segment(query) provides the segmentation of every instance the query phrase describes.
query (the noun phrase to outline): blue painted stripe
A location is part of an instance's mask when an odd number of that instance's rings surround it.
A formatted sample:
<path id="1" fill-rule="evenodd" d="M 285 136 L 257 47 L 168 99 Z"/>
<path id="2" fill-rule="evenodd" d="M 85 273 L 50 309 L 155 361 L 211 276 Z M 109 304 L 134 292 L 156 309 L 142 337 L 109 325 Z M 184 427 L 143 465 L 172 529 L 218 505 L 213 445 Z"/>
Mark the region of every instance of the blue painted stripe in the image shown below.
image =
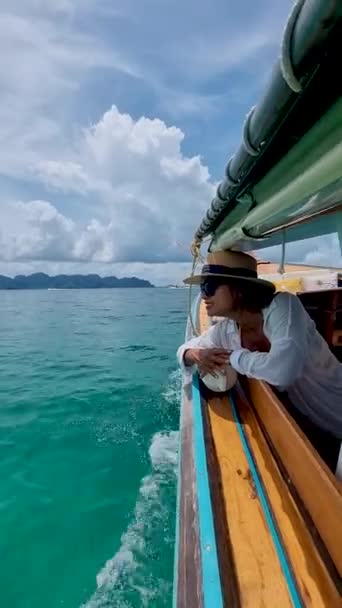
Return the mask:
<path id="1" fill-rule="evenodd" d="M 182 457 L 181 448 L 181 442 L 182 438 L 181 436 L 182 430 L 181 426 L 182 412 L 182 405 L 181 403 L 180 422 L 179 426 L 178 459 L 177 496 L 176 509 L 176 522 L 175 537 L 174 560 L 173 596 L 173 608 L 177 608 L 178 582 L 179 549 L 180 521 L 180 511 L 181 495 L 183 490 L 182 486 L 181 471 L 181 461 Z M 198 296 L 193 299 L 191 312 L 194 322 L 197 327 L 198 319 L 199 306 L 201 298 L 200 293 Z M 192 336 L 186 336 L 186 340 L 190 338 Z"/>
<path id="2" fill-rule="evenodd" d="M 274 522 L 267 498 L 260 480 L 259 475 L 255 466 L 253 458 L 247 442 L 244 431 L 237 412 L 236 402 L 232 393 L 227 396 L 229 397 L 234 417 L 240 437 L 248 462 L 264 513 L 278 556 L 287 585 L 294 608 L 303 608 L 303 604 L 299 594 L 295 580 L 293 576 L 280 538 Z"/>
<path id="3" fill-rule="evenodd" d="M 179 432 L 178 451 L 178 474 L 177 493 L 176 516 L 175 546 L 174 553 L 174 568 L 173 591 L 173 608 L 177 608 L 178 584 L 178 572 L 179 550 L 179 546 L 180 524 L 179 520 L 180 518 L 180 505 L 182 488 L 181 471 L 181 427 Z M 181 423 L 181 417 L 180 420 Z"/>
<path id="4" fill-rule="evenodd" d="M 202 413 L 198 379 L 197 373 L 193 378 L 193 402 L 194 424 L 194 454 L 196 477 L 199 522 L 202 576 L 202 588 L 203 592 L 204 608 L 223 608 L 223 600 L 217 553 L 216 540 L 211 501 L 208 475 Z"/>

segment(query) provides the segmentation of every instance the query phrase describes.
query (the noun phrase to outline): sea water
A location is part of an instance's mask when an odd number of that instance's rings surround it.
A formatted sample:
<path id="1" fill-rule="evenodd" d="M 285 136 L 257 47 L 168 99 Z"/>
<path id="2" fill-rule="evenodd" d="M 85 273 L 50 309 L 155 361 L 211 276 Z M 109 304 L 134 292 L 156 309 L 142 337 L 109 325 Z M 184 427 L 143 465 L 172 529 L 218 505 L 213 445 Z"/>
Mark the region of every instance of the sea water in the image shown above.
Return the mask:
<path id="1" fill-rule="evenodd" d="M 0 291 L 0 571 L 2 608 L 141 608 L 162 608 L 171 606 L 175 520 L 179 406 L 181 378 L 175 359 L 175 351 L 184 334 L 188 294 L 187 290 L 156 289 L 135 289 L 39 291 Z"/>

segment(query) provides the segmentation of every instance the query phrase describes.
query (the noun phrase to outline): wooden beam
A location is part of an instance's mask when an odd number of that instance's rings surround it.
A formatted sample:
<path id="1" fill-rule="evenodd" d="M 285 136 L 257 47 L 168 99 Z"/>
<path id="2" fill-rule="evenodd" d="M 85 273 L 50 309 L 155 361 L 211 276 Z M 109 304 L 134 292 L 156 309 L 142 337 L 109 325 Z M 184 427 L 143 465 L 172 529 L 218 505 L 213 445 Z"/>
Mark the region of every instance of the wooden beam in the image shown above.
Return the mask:
<path id="1" fill-rule="evenodd" d="M 341 599 L 340 594 L 331 577 L 327 567 L 318 550 L 310 532 L 281 474 L 252 409 L 241 393 L 237 397 L 237 403 L 240 417 L 244 425 L 245 432 L 271 505 L 274 518 L 276 522 L 304 604 L 308 608 L 341 608 Z"/>
<path id="2" fill-rule="evenodd" d="M 214 502 L 213 507 L 216 517 L 225 517 L 226 538 L 218 538 L 218 545 L 223 585 L 228 588 L 227 569 L 230 573 L 230 583 L 233 588 L 226 591 L 225 596 L 232 596 L 229 604 L 233 607 L 254 608 L 258 606 L 280 606 L 284 608 L 292 606 L 291 601 L 272 538 L 265 521 L 264 514 L 254 488 L 248 463 L 233 416 L 229 398 L 210 397 L 207 402 L 206 420 L 210 430 L 206 434 L 211 439 L 207 443 L 207 455 L 211 473 L 219 482 L 221 492 L 217 493 L 211 485 L 213 501 L 220 499 L 221 503 Z M 208 318 L 203 302 L 199 311 L 199 324 L 201 333 L 208 327 Z M 224 543 L 229 549 L 229 555 L 223 563 Z M 216 522 L 217 531 L 222 531 L 221 522 Z M 212 462 L 216 464 L 216 471 L 213 470 Z"/>
<path id="3" fill-rule="evenodd" d="M 227 522 L 241 601 L 242 608 L 254 608 L 258 606 L 280 606 L 284 608 L 290 608 L 292 604 L 271 534 L 266 524 L 265 517 L 254 486 L 249 466 L 241 441 L 228 398 L 209 398 L 208 403 L 208 413 L 211 426 L 215 452 L 217 456 L 218 466 L 217 475 L 221 478 L 224 509 Z"/>
<path id="4" fill-rule="evenodd" d="M 210 423 L 208 403 L 203 399 L 202 402 L 202 407 L 207 458 L 210 490 L 216 537 L 216 541 L 219 563 L 222 587 L 224 606 L 231 608 L 242 608 L 239 585 L 234 558 L 234 553 L 227 520 L 226 515 L 223 491 L 223 486 L 218 458 L 216 453 L 214 440 Z"/>
<path id="5" fill-rule="evenodd" d="M 249 379 L 248 382 L 250 398 L 261 421 L 292 482 L 301 498 L 341 577 L 342 575 L 342 493 L 340 484 L 319 456 L 303 433 L 287 412 L 285 408 L 268 385 L 260 381 Z"/>
<path id="6" fill-rule="evenodd" d="M 259 423 L 250 406 L 240 399 L 238 404 L 245 432 L 261 475 L 285 548 L 295 575 L 300 593 L 306 606 L 314 608 L 335 607 L 341 606 L 341 597 L 329 570 L 316 545 L 306 521 L 295 502 L 272 454 Z M 243 566 L 236 554 L 244 551 L 241 540 L 235 536 L 234 525 L 234 518 L 240 521 L 237 514 L 228 513 L 228 494 L 236 492 L 237 480 L 222 474 L 223 464 L 221 448 L 217 449 L 217 442 L 220 434 L 224 442 L 222 425 L 216 425 L 213 416 L 213 407 L 221 407 L 209 398 L 208 413 L 211 439 L 207 446 L 210 461 L 215 452 L 216 466 L 216 477 L 219 481 L 226 519 L 227 530 L 226 545 L 230 546 L 235 562 L 235 575 L 242 590 L 245 585 Z M 301 432 L 297 428 L 298 442 L 302 443 L 303 448 L 313 453 L 316 466 L 316 478 L 318 469 L 318 477 L 326 477 L 333 494 L 340 505 L 340 491 L 336 480 L 312 448 Z M 318 481 L 315 489 L 310 489 L 314 501 L 319 493 L 319 500 L 325 492 L 326 483 L 320 486 Z M 280 437 L 287 437 L 287 427 L 277 418 L 276 428 Z M 206 328 L 208 321 L 205 309 L 200 307 L 200 325 L 202 331 Z M 341 530 L 342 511 L 338 505 L 334 524 Z M 331 508 L 324 502 L 322 518 L 327 519 Z M 254 380 L 253 382 L 263 388 L 267 386 Z M 223 515 L 221 505 L 218 510 L 220 519 Z M 342 546 L 338 536 L 336 547 Z M 242 593 L 241 601 L 243 606 L 245 599 Z M 241 531 L 245 543 L 247 536 Z M 288 445 L 284 451 L 286 460 Z M 273 405 L 271 405 L 271 418 L 273 414 Z M 214 496 L 215 502 L 219 496 Z M 269 389 L 275 398 L 274 392 Z M 254 394 L 259 393 L 255 389 Z M 262 393 L 262 399 L 266 394 Z M 289 417 L 285 415 L 287 422 Z"/>
<path id="7" fill-rule="evenodd" d="M 175 607 L 180 608 L 199 608 L 203 607 L 202 596 L 202 580 L 197 506 L 196 487 L 193 453 L 193 421 L 191 383 L 183 386 L 180 433 L 180 466 L 178 518 L 179 525 L 178 534 L 178 550 L 176 558 L 176 570 Z"/>

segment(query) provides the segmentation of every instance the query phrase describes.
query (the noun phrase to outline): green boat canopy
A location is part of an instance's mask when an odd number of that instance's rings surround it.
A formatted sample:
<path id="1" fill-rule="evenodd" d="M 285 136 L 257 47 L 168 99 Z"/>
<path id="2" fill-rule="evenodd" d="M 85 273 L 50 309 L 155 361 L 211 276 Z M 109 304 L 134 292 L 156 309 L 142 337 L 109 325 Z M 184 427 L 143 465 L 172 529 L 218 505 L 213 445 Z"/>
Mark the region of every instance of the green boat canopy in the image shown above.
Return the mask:
<path id="1" fill-rule="evenodd" d="M 341 54 L 342 24 L 342 1 L 329 2 L 322 0 L 300 0 L 294 6 L 285 28 L 280 59 L 274 67 L 271 79 L 263 97 L 247 116 L 243 131 L 242 143 L 227 165 L 224 179 L 220 184 L 210 207 L 195 234 L 196 244 L 211 234 L 210 250 L 226 248 L 255 249 L 276 245 L 282 242 L 286 231 L 286 241 L 292 241 L 337 231 L 342 238 L 342 88 L 337 59 Z"/>

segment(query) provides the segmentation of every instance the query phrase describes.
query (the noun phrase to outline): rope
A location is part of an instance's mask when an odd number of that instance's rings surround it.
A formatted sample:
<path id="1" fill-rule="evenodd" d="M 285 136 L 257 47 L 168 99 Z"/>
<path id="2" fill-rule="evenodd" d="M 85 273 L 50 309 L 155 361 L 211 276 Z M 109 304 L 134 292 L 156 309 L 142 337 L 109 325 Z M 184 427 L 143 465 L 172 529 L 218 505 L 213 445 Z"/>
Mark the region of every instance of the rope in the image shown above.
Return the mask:
<path id="1" fill-rule="evenodd" d="M 278 273 L 280 274 L 284 274 L 285 272 L 285 263 L 286 243 L 286 236 L 285 229 L 282 234 L 282 246 L 281 261 L 278 269 Z"/>
<path id="2" fill-rule="evenodd" d="M 190 249 L 193 259 L 192 265 L 191 278 L 195 275 L 195 271 L 198 263 L 200 262 L 204 265 L 204 258 L 201 253 L 201 245 L 211 240 L 210 235 L 206 239 L 202 240 L 195 237 L 193 241 L 191 242 Z M 192 283 L 190 283 L 189 291 L 188 306 L 188 317 L 190 322 L 193 335 L 196 337 L 200 335 L 193 321 L 192 314 Z"/>
<path id="3" fill-rule="evenodd" d="M 192 265 L 191 278 L 194 276 L 196 268 L 198 262 L 201 258 L 201 254 L 200 249 L 201 245 L 200 241 L 194 239 L 191 244 L 190 248 L 193 259 Z M 190 283 L 189 291 L 188 304 L 188 317 L 190 321 L 191 328 L 193 336 L 199 336 L 199 333 L 197 329 L 194 324 L 192 316 L 192 283 Z"/>
<path id="4" fill-rule="evenodd" d="M 288 86 L 293 92 L 298 93 L 303 89 L 301 83 L 294 73 L 292 58 L 291 48 L 294 29 L 298 19 L 298 17 L 304 4 L 305 0 L 297 0 L 293 7 L 286 24 L 281 47 L 280 68 L 281 66 L 282 75 Z"/>

